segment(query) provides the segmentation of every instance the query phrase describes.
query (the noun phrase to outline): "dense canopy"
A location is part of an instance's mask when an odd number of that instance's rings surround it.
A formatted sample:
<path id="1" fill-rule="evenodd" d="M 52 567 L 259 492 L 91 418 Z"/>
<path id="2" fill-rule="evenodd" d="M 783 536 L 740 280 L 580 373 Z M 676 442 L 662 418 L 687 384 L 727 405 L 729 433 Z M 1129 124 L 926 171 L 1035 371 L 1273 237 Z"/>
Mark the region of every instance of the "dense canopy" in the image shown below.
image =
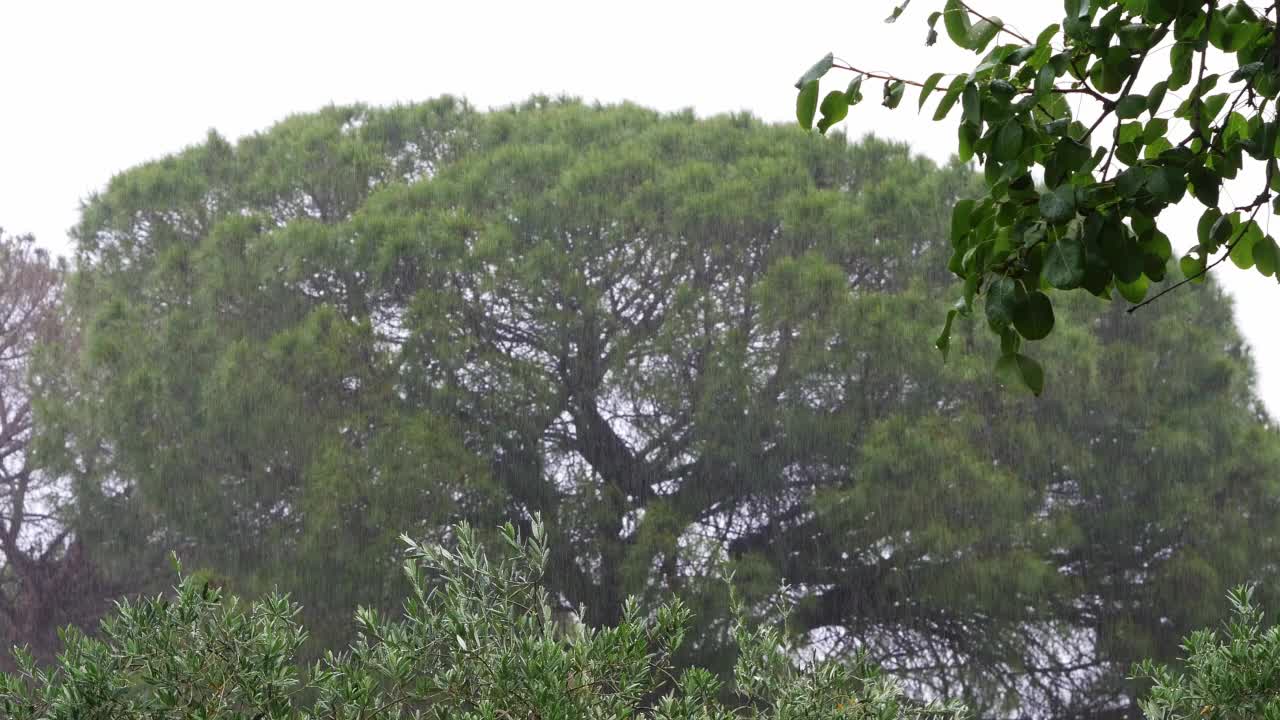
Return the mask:
<path id="1" fill-rule="evenodd" d="M 830 141 L 740 115 L 709 118 L 541 99 L 484 115 L 444 99 L 388 109 L 332 106 L 232 144 L 219 137 L 120 174 L 84 207 L 69 302 L 83 345 L 51 354 L 40 397 L 48 461 L 75 479 L 78 526 L 110 571 L 137 576 L 171 548 L 233 587 L 255 593 L 277 584 L 305 605 L 317 635 L 344 633 L 354 605 L 395 603 L 396 536 L 445 537 L 452 521 L 528 523 L 541 512 L 554 547 L 546 583 L 566 610 L 584 605 L 587 623 L 618 624 L 626 595 L 682 595 L 701 619 L 687 652 L 714 667 L 731 657 L 723 575 L 731 571 L 754 612 L 785 582 L 795 633 L 829 652 L 860 647 L 918 684 L 992 708 L 1018 700 L 1057 716 L 1100 714 L 1128 704 L 1127 665 L 1143 656 L 1174 657 L 1180 635 L 1217 617 L 1230 583 L 1272 578 L 1280 445 L 1253 392 L 1253 365 L 1218 288 L 1171 297 L 1134 316 L 1085 296 L 1059 302 L 1055 333 L 1041 345 L 1057 377 L 1039 399 L 1004 393 L 992 382 L 986 329 L 956 318 L 946 365 L 933 347 L 937 319 L 956 291 L 946 270 L 952 205 L 978 188 L 963 164 L 940 167 L 884 140 Z"/>

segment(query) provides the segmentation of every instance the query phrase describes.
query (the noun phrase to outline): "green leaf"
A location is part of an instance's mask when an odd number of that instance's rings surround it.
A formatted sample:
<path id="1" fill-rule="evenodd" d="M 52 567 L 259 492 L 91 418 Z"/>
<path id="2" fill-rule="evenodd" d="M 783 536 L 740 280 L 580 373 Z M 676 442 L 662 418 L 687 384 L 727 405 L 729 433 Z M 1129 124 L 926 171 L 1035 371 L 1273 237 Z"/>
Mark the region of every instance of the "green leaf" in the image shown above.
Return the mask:
<path id="1" fill-rule="evenodd" d="M 943 12 L 944 25 L 950 39 L 957 46 L 965 49 L 969 48 L 971 24 L 968 13 L 957 0 L 947 0 Z"/>
<path id="2" fill-rule="evenodd" d="M 1116 143 L 1121 144 L 1132 143 L 1142 137 L 1143 131 L 1143 127 L 1141 123 L 1137 122 L 1124 123 L 1119 126 L 1116 131 Z"/>
<path id="3" fill-rule="evenodd" d="M 1013 279 L 1003 276 L 998 276 L 988 286 L 985 293 L 985 310 L 988 323 L 994 328 L 1002 328 L 1012 322 L 1017 293 L 1016 283 Z"/>
<path id="4" fill-rule="evenodd" d="M 920 92 L 918 102 L 918 110 L 922 110 L 927 99 L 937 86 L 939 81 L 945 76 L 945 73 L 938 72 L 930 75 L 926 80 Z"/>
<path id="5" fill-rule="evenodd" d="M 1076 187 L 1064 183 L 1053 190 L 1042 194 L 1039 201 L 1039 208 L 1041 216 L 1048 222 L 1056 224 L 1066 222 L 1075 216 L 1076 210 Z"/>
<path id="6" fill-rule="evenodd" d="M 957 153 L 961 162 L 968 162 L 974 156 L 974 146 L 978 139 L 978 133 L 973 127 L 967 124 L 961 124 L 958 128 L 958 140 Z"/>
<path id="7" fill-rule="evenodd" d="M 976 130 L 980 128 L 982 123 L 982 106 L 979 88 L 977 83 L 970 81 L 964 87 L 962 95 L 962 122 Z"/>
<path id="8" fill-rule="evenodd" d="M 953 309 L 948 311 L 943 328 L 941 333 L 935 342 L 935 346 L 942 354 L 945 363 L 949 354 L 950 340 L 953 322 L 959 310 Z"/>
<path id="9" fill-rule="evenodd" d="M 1252 62 L 1241 66 L 1229 77 L 1229 82 L 1235 82 L 1250 79 L 1259 72 L 1264 69 L 1265 65 L 1261 62 Z"/>
<path id="10" fill-rule="evenodd" d="M 997 161 L 1005 162 L 1017 159 L 1022 150 L 1024 133 L 1022 125 L 1018 120 L 1014 119 L 1005 123 L 997 132 L 992 150 L 992 155 Z"/>
<path id="11" fill-rule="evenodd" d="M 1147 109 L 1147 96 L 1139 94 L 1129 94 L 1119 99 L 1116 104 L 1115 108 L 1115 112 L 1118 118 L 1123 119 L 1129 119 L 1137 117 Z"/>
<path id="12" fill-rule="evenodd" d="M 1212 231 L 1222 217 L 1222 213 L 1214 206 L 1205 210 L 1202 214 L 1198 222 L 1197 229 L 1197 237 L 1198 243 L 1202 246 L 1207 247 L 1213 244 L 1212 237 Z"/>
<path id="13" fill-rule="evenodd" d="M 1162 201 L 1171 204 L 1178 202 L 1186 192 L 1186 179 L 1181 170 L 1170 166 L 1163 166 L 1155 169 L 1148 178 L 1146 188 L 1153 196 Z"/>
<path id="14" fill-rule="evenodd" d="M 1190 80 L 1192 72 L 1192 64 L 1194 52 L 1194 43 L 1181 41 L 1174 44 L 1170 52 L 1170 59 L 1171 71 L 1166 84 L 1168 90 L 1178 90 L 1187 84 Z"/>
<path id="15" fill-rule="evenodd" d="M 1233 242 L 1230 253 L 1230 258 L 1235 265 L 1241 269 L 1248 269 L 1253 267 L 1254 263 L 1253 249 L 1258 242 L 1262 240 L 1263 236 L 1261 229 L 1255 221 L 1249 220 L 1242 231 L 1237 230 L 1237 238 Z"/>
<path id="16" fill-rule="evenodd" d="M 859 73 L 849 84 L 845 92 L 847 105 L 851 107 L 856 105 L 862 101 L 863 97 L 861 90 L 861 86 L 864 78 L 863 74 Z"/>
<path id="17" fill-rule="evenodd" d="M 1013 310 L 1012 319 L 1015 329 L 1025 338 L 1029 340 L 1041 340 L 1051 332 L 1054 325 L 1054 314 L 1051 302 L 1043 292 L 1033 291 L 1023 301 L 1016 304 Z"/>
<path id="18" fill-rule="evenodd" d="M 1140 303 L 1145 297 L 1150 285 L 1150 280 L 1143 274 L 1139 274 L 1133 281 L 1126 282 L 1118 278 L 1116 280 L 1116 288 L 1127 301 L 1134 304 Z"/>
<path id="19" fill-rule="evenodd" d="M 941 121 L 945 118 L 960 96 L 967 83 L 967 79 L 962 75 L 957 75 L 952 81 L 944 95 L 940 100 L 932 119 L 935 121 Z"/>
<path id="20" fill-rule="evenodd" d="M 1022 341 L 1021 337 L 1013 327 L 1005 326 L 999 331 L 1000 341 L 1000 350 L 1001 354 L 1006 356 L 1015 354 L 1020 349 Z"/>
<path id="21" fill-rule="evenodd" d="M 1038 70 L 1033 91 L 1036 97 L 1043 97 L 1053 90 L 1057 75 L 1056 69 L 1052 63 L 1047 63 Z"/>
<path id="22" fill-rule="evenodd" d="M 1206 248 L 1208 252 L 1212 252 L 1219 246 L 1230 238 L 1232 238 L 1239 220 L 1239 212 L 1234 212 L 1227 215 L 1220 216 L 1213 224 L 1209 234 L 1208 243 L 1202 243 Z M 1209 249 L 1211 245 L 1213 249 Z"/>
<path id="23" fill-rule="evenodd" d="M 831 127 L 847 116 L 849 106 L 847 96 L 844 91 L 830 91 L 820 104 L 820 110 L 823 116 L 817 125 L 819 132 L 824 134 Z"/>
<path id="24" fill-rule="evenodd" d="M 1027 388 L 1037 397 L 1042 393 L 1044 384 L 1044 376 L 1043 369 L 1037 361 L 1025 355 L 1017 353 L 1000 356 L 996 364 L 996 374 L 1007 384 L 1017 385 Z"/>
<path id="25" fill-rule="evenodd" d="M 908 6 L 911 0 L 903 0 L 902 4 L 894 8 L 890 16 L 885 19 L 885 23 L 894 23 Z"/>
<path id="26" fill-rule="evenodd" d="M 797 119 L 800 125 L 807 130 L 813 127 L 813 122 L 816 112 L 818 100 L 819 88 L 819 81 L 815 79 L 805 84 L 798 94 L 796 108 Z"/>
<path id="27" fill-rule="evenodd" d="M 1179 263 L 1179 267 L 1185 279 L 1195 282 L 1203 282 L 1206 265 L 1205 261 L 1203 257 L 1197 257 L 1189 254 L 1181 258 Z"/>
<path id="28" fill-rule="evenodd" d="M 1277 269 L 1280 265 L 1280 252 L 1274 239 L 1268 235 L 1257 242 L 1253 249 L 1253 257 L 1256 268 L 1263 276 L 1270 277 L 1276 274 Z"/>
<path id="29" fill-rule="evenodd" d="M 1164 137 L 1168 129 L 1168 120 L 1164 118 L 1152 118 L 1146 125 L 1142 134 L 1142 139 L 1145 144 L 1149 144 Z"/>
<path id="30" fill-rule="evenodd" d="M 1156 159 L 1164 152 L 1172 148 L 1172 145 L 1167 138 L 1162 136 L 1155 139 L 1148 143 L 1144 151 L 1143 156 L 1145 159 L 1152 160 Z"/>
<path id="31" fill-rule="evenodd" d="M 981 20 L 971 26 L 968 35 L 968 43 L 965 47 L 979 53 L 983 51 L 1003 28 L 1003 23 L 997 16 Z"/>
<path id="32" fill-rule="evenodd" d="M 958 243 L 969 231 L 972 212 L 975 206 L 975 201 L 971 199 L 965 199 L 957 202 L 953 208 L 950 229 L 950 241 L 953 246 L 958 247 Z"/>
<path id="33" fill-rule="evenodd" d="M 1059 24 L 1053 23 L 1042 30 L 1037 37 L 1035 44 L 1037 48 L 1050 48 L 1052 40 L 1060 30 Z"/>
<path id="34" fill-rule="evenodd" d="M 1160 81 L 1153 85 L 1147 96 L 1148 111 L 1153 117 L 1158 113 L 1168 89 L 1168 83 L 1164 81 Z"/>
<path id="35" fill-rule="evenodd" d="M 1084 249 L 1078 238 L 1068 235 L 1061 238 L 1050 247 L 1046 255 L 1042 276 L 1052 286 L 1061 290 L 1068 290 L 1080 287 L 1084 279 L 1086 270 Z"/>
<path id="36" fill-rule="evenodd" d="M 1199 200 L 1208 207 L 1217 207 L 1219 200 L 1219 195 L 1221 180 L 1217 175 L 1205 169 L 1201 166 L 1195 166 L 1188 172 L 1193 196 Z"/>
<path id="37" fill-rule="evenodd" d="M 833 53 L 828 53 L 808 69 L 799 79 L 795 84 L 796 88 L 802 90 L 811 82 L 817 81 L 825 75 L 834 65 L 834 57 Z"/>
<path id="38" fill-rule="evenodd" d="M 892 81 L 886 81 L 884 87 L 882 104 L 886 107 L 892 109 L 898 106 L 904 94 L 905 88 L 905 83 L 897 79 Z"/>

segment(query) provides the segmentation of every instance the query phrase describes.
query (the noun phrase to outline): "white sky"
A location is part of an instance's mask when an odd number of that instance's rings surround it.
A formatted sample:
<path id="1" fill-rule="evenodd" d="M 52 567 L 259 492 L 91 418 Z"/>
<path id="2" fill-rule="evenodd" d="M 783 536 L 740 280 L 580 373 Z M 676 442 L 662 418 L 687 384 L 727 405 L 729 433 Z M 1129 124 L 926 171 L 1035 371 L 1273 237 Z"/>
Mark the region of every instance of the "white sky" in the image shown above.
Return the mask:
<path id="1" fill-rule="evenodd" d="M 103 186 L 112 174 L 199 141 L 210 127 L 232 138 L 263 129 L 290 113 L 313 110 L 328 103 L 415 101 L 447 93 L 464 96 L 480 108 L 509 104 L 536 93 L 572 95 L 607 102 L 629 100 L 666 111 L 692 107 L 702 115 L 746 109 L 772 122 L 794 119 L 794 78 L 828 50 L 865 70 L 884 69 L 920 81 L 931 72 L 970 67 L 976 58 L 941 43 L 926 49 L 924 19 L 942 0 L 917 0 L 895 25 L 882 23 L 897 0 L 848 0 L 817 3 L 690 0 L 543 2 L 292 2 L 270 0 L 62 2 L 55 0 L 0 0 L 0 225 L 10 232 L 34 232 L 43 245 L 64 253 L 80 199 Z M 1237 321 L 1254 349 L 1263 395 L 1273 416 L 1280 416 L 1280 337 L 1273 331 L 1280 294 L 1276 281 L 1225 263 L 1217 274 L 1236 298 Z M 955 126 L 916 116 L 912 95 L 893 113 L 877 106 L 878 83 L 864 84 L 868 101 L 854 110 L 846 126 L 851 137 L 869 132 L 910 142 L 918 150 L 942 162 L 954 151 Z M 977 9 L 1003 18 L 1029 35 L 1061 16 L 1057 0 L 973 0 Z M 1161 225 L 1180 249 L 1192 245 L 1198 205 L 1192 200 Z M 836 73 L 830 86 L 842 86 L 849 76 Z M 1236 204 L 1257 192 L 1241 190 Z"/>

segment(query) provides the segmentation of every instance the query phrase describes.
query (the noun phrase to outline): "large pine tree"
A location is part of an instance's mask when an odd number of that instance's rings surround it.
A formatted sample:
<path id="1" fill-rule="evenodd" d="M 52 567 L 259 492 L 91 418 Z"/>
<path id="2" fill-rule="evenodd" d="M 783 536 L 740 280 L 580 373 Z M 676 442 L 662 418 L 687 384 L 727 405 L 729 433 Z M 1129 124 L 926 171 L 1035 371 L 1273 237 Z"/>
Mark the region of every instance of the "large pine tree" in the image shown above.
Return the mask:
<path id="1" fill-rule="evenodd" d="M 879 660 L 924 684 L 990 708 L 1019 699 L 1036 712 L 1099 715 L 1128 706 L 1127 665 L 1141 656 L 1173 657 L 1181 634 L 1213 621 L 1229 584 L 1272 576 L 1280 445 L 1253 392 L 1253 366 L 1219 289 L 1172 295 L 1134 315 L 1098 310 L 1090 297 L 1059 306 L 1056 331 L 1037 351 L 1055 377 L 1038 400 L 992 383 L 987 332 L 957 320 L 945 365 L 934 348 L 935 321 L 954 292 L 945 270 L 950 206 L 975 188 L 967 167 L 939 166 L 879 139 L 833 143 L 742 115 L 712 118 L 539 99 L 481 116 L 447 100 L 383 110 L 338 107 L 294 118 L 234 145 L 218 138 L 120 174 L 84 207 L 71 300 L 84 333 L 83 352 L 58 364 L 43 400 L 49 443 L 80 476 L 80 520 L 122 570 L 150 557 L 140 541 L 110 543 L 119 513 L 186 558 L 250 592 L 279 583 L 312 611 L 311 625 L 339 633 L 355 603 L 385 604 L 395 597 L 396 535 L 438 536 L 452 520 L 547 519 L 556 552 L 549 582 L 567 608 L 585 604 L 587 622 L 617 623 L 625 595 L 684 594 L 703 624 L 690 646 L 706 662 L 724 656 L 724 573 L 729 570 L 757 609 L 784 581 L 797 608 L 794 629 L 830 652 L 865 645 Z"/>

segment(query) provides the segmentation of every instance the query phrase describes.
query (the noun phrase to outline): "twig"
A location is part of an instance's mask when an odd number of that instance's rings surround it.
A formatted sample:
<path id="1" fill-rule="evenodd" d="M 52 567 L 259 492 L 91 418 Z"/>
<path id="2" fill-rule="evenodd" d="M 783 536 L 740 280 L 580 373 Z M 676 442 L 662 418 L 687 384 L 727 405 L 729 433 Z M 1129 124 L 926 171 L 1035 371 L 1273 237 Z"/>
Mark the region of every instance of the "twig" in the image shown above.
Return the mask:
<path id="1" fill-rule="evenodd" d="M 1011 29 L 1004 23 L 1000 21 L 1000 30 L 1020 40 L 1027 45 L 1033 44 L 1031 40 Z M 976 11 L 965 2 L 963 0 L 959 0 L 959 5 L 969 13 L 982 20 L 992 24 L 996 22 Z"/>
<path id="2" fill-rule="evenodd" d="M 846 62 L 842 63 L 833 63 L 833 67 L 840 69 L 858 73 L 870 78 L 891 81 L 901 82 L 905 84 L 923 88 L 925 84 L 920 82 L 901 78 L 895 76 L 877 72 L 862 70 L 852 66 Z"/>
<path id="3" fill-rule="evenodd" d="M 1229 258 L 1234 248 L 1242 239 L 1248 228 L 1248 224 L 1254 220 L 1259 209 L 1269 199 L 1270 193 L 1265 189 L 1251 205 L 1236 208 L 1232 211 L 1240 211 L 1252 208 L 1248 221 L 1242 223 L 1235 236 L 1227 246 L 1223 255 L 1197 272 L 1170 286 L 1153 296 L 1136 305 L 1127 309 L 1126 313 L 1132 313 L 1141 308 L 1152 303 L 1161 297 L 1185 285 L 1206 275 L 1209 271 Z"/>

